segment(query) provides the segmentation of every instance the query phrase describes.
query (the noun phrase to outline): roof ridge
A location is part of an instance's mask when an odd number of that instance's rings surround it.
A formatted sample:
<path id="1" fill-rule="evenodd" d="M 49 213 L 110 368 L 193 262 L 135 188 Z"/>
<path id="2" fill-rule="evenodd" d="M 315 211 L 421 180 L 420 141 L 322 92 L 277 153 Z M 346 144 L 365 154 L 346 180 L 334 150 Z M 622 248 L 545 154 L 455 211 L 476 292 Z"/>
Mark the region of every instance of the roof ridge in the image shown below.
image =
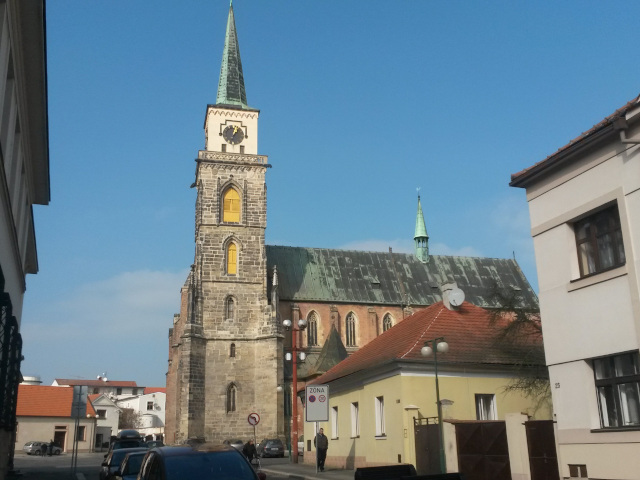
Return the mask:
<path id="1" fill-rule="evenodd" d="M 428 332 L 440 315 L 445 308 L 444 305 L 441 305 L 440 309 L 428 325 L 424 329 L 420 334 L 420 335 L 416 340 L 414 344 L 403 354 L 398 358 L 404 358 L 410 353 L 411 353 L 418 343 L 424 342 L 423 337 Z M 441 304 L 443 302 L 439 302 L 434 305 Z"/>

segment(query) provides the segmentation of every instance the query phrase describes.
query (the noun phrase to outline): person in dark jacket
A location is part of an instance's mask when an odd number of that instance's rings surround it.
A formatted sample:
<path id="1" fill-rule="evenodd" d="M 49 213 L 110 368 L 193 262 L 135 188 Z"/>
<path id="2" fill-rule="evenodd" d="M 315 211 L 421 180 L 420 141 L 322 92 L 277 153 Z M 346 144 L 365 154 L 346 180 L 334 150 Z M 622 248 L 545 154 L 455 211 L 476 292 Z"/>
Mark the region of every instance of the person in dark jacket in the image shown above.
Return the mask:
<path id="1" fill-rule="evenodd" d="M 324 471 L 324 465 L 326 457 L 328 446 L 328 439 L 323 432 L 323 428 L 319 428 L 319 432 L 314 440 L 314 446 L 316 446 L 317 452 L 317 466 L 319 471 Z"/>
<path id="2" fill-rule="evenodd" d="M 243 453 L 249 461 L 251 463 L 254 458 L 257 458 L 257 452 L 256 447 L 253 440 L 249 439 L 247 443 L 244 445 L 243 449 Z"/>

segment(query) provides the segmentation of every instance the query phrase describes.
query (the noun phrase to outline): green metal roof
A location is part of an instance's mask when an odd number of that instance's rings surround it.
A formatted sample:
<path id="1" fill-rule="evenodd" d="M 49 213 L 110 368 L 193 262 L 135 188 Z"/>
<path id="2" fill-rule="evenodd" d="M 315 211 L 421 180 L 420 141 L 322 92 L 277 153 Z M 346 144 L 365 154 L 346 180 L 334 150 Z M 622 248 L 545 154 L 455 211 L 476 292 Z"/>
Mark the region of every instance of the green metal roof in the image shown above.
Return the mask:
<path id="1" fill-rule="evenodd" d="M 216 104 L 221 105 L 231 105 L 243 107 L 248 107 L 245 88 L 239 47 L 232 4 L 230 4 L 226 32 L 218 89 L 217 94 Z"/>
<path id="2" fill-rule="evenodd" d="M 416 223 L 415 230 L 414 239 L 421 238 L 428 238 L 425 222 L 420 200 L 420 196 L 418 196 L 418 209 L 416 219 Z"/>
<path id="3" fill-rule="evenodd" d="M 512 289 L 518 293 L 521 308 L 539 309 L 538 298 L 515 260 L 489 258 L 431 255 L 428 263 L 422 263 L 414 254 L 371 252 L 280 246 L 266 246 L 268 268 L 270 273 L 277 264 L 278 276 L 278 295 L 281 300 L 340 303 L 357 303 L 371 305 L 398 305 L 427 306 L 442 300 L 440 285 L 453 281 L 464 291 L 467 301 L 484 308 L 498 307 L 491 295 L 496 285 L 501 289 Z"/>

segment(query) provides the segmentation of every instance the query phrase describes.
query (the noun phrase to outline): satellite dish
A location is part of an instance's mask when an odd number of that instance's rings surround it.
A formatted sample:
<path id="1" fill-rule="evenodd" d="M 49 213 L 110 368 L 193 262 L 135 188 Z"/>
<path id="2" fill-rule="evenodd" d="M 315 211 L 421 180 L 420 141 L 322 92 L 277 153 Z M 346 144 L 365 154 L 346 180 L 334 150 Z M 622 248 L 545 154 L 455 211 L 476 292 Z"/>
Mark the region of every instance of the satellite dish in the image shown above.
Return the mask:
<path id="1" fill-rule="evenodd" d="M 453 288 L 449 293 L 449 302 L 451 306 L 457 307 L 461 306 L 465 299 L 465 295 L 463 291 L 459 288 Z"/>

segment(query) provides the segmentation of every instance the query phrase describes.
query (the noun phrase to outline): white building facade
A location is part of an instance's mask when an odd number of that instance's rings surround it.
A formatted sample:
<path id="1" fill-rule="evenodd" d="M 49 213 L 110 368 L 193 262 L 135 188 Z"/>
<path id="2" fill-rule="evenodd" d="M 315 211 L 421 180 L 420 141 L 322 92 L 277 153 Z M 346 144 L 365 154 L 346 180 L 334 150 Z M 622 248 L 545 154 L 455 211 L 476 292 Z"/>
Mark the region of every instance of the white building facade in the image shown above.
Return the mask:
<path id="1" fill-rule="evenodd" d="M 0 408 L 0 480 L 12 469 L 14 437 L 16 428 L 16 406 L 22 354 L 22 341 L 20 330 L 23 300 L 26 289 L 26 275 L 37 273 L 38 267 L 33 210 L 34 204 L 47 205 L 50 199 L 46 41 L 45 34 L 45 9 L 43 0 L 0 0 L 0 339 Z"/>
<path id="2" fill-rule="evenodd" d="M 95 445 L 96 450 L 100 450 L 108 447 L 111 437 L 117 435 L 120 415 L 121 410 L 109 396 L 104 394 L 89 395 L 89 399 L 96 413 L 97 423 Z"/>
<path id="3" fill-rule="evenodd" d="M 526 188 L 537 266 L 545 352 L 550 374 L 561 478 L 639 479 L 640 466 L 640 289 L 638 280 L 640 272 L 640 96 L 546 159 L 512 176 L 511 186 Z"/>
<path id="4" fill-rule="evenodd" d="M 158 392 L 144 394 L 133 397 L 121 397 L 117 402 L 119 409 L 129 408 L 140 415 L 140 423 L 137 429 L 143 437 L 149 440 L 164 440 L 166 392 Z"/>

